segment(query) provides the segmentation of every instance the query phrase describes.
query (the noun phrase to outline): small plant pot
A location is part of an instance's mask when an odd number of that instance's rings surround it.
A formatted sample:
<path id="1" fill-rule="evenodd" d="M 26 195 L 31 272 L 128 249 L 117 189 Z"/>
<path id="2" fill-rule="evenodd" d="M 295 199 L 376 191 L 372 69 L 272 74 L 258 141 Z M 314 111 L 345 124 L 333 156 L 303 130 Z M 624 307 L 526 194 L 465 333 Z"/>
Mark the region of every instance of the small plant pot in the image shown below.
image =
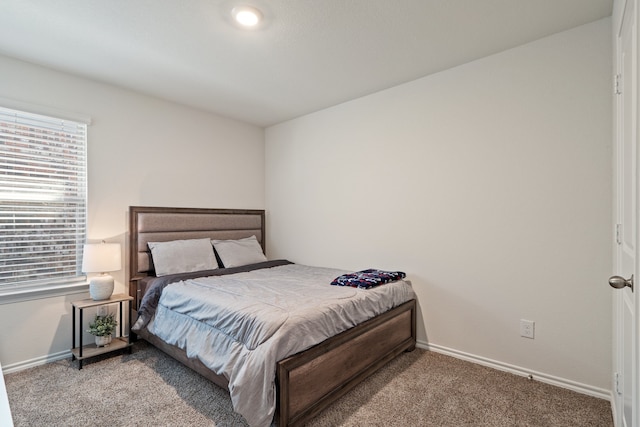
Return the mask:
<path id="1" fill-rule="evenodd" d="M 95 342 L 97 347 L 102 347 L 107 346 L 111 343 L 112 339 L 112 338 L 111 334 L 107 336 L 95 336 Z"/>

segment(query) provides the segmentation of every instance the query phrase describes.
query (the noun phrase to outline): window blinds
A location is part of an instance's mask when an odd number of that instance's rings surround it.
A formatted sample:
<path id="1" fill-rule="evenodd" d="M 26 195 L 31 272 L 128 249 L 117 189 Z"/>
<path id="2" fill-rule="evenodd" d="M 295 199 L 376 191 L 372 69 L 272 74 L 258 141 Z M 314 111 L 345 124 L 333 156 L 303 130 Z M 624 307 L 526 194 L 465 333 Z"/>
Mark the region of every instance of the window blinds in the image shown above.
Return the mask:
<path id="1" fill-rule="evenodd" d="M 81 270 L 82 250 L 86 235 L 86 209 L 87 187 L 86 156 L 87 124 L 8 109 L 0 106 L 0 289 L 12 286 L 55 284 L 84 280 Z"/>

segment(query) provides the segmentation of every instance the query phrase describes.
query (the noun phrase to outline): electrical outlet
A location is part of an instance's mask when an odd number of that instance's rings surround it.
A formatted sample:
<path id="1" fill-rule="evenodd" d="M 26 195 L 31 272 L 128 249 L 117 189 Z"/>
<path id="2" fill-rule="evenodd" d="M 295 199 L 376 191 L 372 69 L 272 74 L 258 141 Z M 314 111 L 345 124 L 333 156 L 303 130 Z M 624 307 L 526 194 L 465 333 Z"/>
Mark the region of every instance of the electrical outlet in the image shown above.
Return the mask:
<path id="1" fill-rule="evenodd" d="M 528 320 L 522 319 L 520 321 L 520 335 L 527 338 L 534 339 L 534 335 L 535 323 L 536 322 Z"/>
<path id="2" fill-rule="evenodd" d="M 95 313 L 99 316 L 106 316 L 108 313 L 108 308 L 106 305 L 102 305 L 97 307 L 97 313 Z"/>

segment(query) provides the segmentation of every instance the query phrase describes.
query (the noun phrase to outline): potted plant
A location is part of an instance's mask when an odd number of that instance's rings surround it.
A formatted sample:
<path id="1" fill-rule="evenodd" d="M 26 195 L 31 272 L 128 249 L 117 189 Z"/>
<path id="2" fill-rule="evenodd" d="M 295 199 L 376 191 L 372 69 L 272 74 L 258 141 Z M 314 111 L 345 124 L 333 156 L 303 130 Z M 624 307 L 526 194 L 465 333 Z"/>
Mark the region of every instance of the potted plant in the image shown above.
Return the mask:
<path id="1" fill-rule="evenodd" d="M 118 324 L 118 323 L 115 319 L 113 314 L 108 314 L 104 316 L 97 315 L 92 323 L 89 324 L 88 332 L 95 336 L 96 347 L 102 347 L 108 345 L 112 339 L 112 334 Z"/>

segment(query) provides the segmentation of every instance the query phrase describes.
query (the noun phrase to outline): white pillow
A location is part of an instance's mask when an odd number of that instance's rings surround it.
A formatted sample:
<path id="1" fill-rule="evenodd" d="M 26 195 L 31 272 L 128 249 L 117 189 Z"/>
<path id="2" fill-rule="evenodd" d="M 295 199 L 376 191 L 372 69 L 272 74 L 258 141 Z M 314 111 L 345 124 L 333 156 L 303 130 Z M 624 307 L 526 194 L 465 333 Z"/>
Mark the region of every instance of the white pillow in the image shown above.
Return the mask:
<path id="1" fill-rule="evenodd" d="M 217 269 L 218 267 L 214 252 L 211 246 L 210 239 L 205 238 L 201 239 L 179 240 L 164 242 L 149 242 L 148 245 L 151 251 L 153 262 L 155 268 L 156 276 L 161 276 L 178 273 Z"/>
<path id="2" fill-rule="evenodd" d="M 247 238 L 235 240 L 211 240 L 211 243 L 215 248 L 225 268 L 230 268 L 267 261 L 267 259 L 263 252 L 261 247 L 255 235 Z"/>

